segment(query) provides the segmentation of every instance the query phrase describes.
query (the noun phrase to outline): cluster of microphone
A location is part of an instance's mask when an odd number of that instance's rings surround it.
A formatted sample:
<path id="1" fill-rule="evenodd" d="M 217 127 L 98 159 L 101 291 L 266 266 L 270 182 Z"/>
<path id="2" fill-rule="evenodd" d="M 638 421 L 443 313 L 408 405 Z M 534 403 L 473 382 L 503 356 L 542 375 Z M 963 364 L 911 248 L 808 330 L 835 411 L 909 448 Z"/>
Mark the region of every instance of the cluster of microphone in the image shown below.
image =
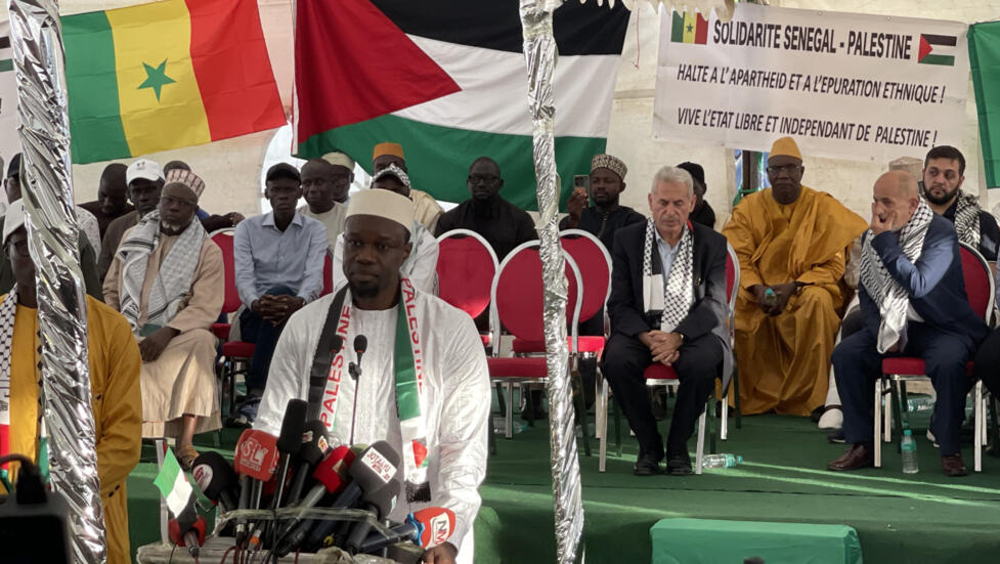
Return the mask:
<path id="1" fill-rule="evenodd" d="M 292 517 L 260 520 L 236 519 L 234 525 L 223 528 L 220 533 L 234 535 L 237 549 L 250 550 L 264 549 L 279 557 L 296 552 L 312 552 L 331 546 L 337 546 L 352 554 L 383 554 L 386 548 L 402 543 L 410 543 L 426 550 L 444 543 L 454 531 L 455 515 L 450 509 L 432 507 L 409 514 L 403 523 L 388 523 L 388 516 L 394 509 L 401 490 L 400 454 L 384 440 L 368 445 L 336 445 L 329 443 L 324 423 L 318 420 L 306 421 L 307 402 L 294 399 L 289 401 L 278 438 L 260 430 L 249 429 L 243 432 L 236 446 L 232 465 L 219 453 L 210 451 L 200 454 L 193 464 L 193 477 L 205 495 L 225 512 L 238 509 L 273 510 L 288 508 L 318 508 L 357 509 L 369 513 L 371 520 Z M 205 536 L 204 521 L 183 514 L 171 524 L 171 537 L 177 544 L 189 547 L 202 544 Z M 388 528 L 388 534 L 373 529 L 371 521 L 383 522 Z"/>

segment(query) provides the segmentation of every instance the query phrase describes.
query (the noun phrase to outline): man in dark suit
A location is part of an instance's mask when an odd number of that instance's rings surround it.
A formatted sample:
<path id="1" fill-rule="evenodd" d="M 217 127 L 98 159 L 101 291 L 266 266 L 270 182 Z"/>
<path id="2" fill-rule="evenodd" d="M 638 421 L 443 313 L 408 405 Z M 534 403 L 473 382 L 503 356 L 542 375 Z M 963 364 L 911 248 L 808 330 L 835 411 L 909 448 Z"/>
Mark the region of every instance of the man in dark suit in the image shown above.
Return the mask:
<path id="1" fill-rule="evenodd" d="M 714 385 L 715 380 L 731 362 L 731 352 L 724 322 L 726 315 L 726 274 L 727 242 L 723 236 L 700 224 L 692 224 L 688 218 L 696 202 L 691 175 L 682 169 L 664 166 L 656 175 L 648 199 L 652 216 L 649 221 L 619 229 L 614 239 L 612 290 L 608 304 L 612 335 L 604 351 L 603 371 L 641 446 L 634 474 L 644 476 L 659 473 L 664 449 L 646 390 L 644 371 L 651 363 L 658 362 L 673 368 L 677 373 L 680 383 L 666 448 L 667 466 L 672 475 L 691 474 L 691 462 L 687 450 L 687 441 Z"/>
<path id="2" fill-rule="evenodd" d="M 919 356 L 925 360 L 927 373 L 937 393 L 932 430 L 940 446 L 943 473 L 948 476 L 965 476 L 967 472 L 961 456 L 959 438 L 970 381 L 966 374 L 966 364 L 989 330 L 969 305 L 965 288 L 958 240 L 953 226 L 948 220 L 933 213 L 926 203 L 919 198 L 917 181 L 905 171 L 890 171 L 879 178 L 875 185 L 870 228 L 864 239 L 858 292 L 866 327 L 841 342 L 831 356 L 844 412 L 844 439 L 853 445 L 844 455 L 828 464 L 830 470 L 852 470 L 874 465 L 874 439 L 873 402 L 875 379 L 880 376 L 882 358 L 893 355 Z"/>

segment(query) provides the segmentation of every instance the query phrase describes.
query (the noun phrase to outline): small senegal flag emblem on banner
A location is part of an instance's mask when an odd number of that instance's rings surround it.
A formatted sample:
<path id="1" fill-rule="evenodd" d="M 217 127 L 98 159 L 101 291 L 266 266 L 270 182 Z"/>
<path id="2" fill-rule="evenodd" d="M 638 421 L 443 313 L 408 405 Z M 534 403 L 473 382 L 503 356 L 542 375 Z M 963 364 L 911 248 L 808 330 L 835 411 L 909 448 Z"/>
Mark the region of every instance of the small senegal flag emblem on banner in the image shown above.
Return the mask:
<path id="1" fill-rule="evenodd" d="M 684 43 L 707 44 L 708 28 L 708 22 L 702 14 L 698 12 L 691 13 L 686 11 L 682 13 L 675 11 L 673 13 L 671 36 L 672 42 Z"/>
<path id="2" fill-rule="evenodd" d="M 286 122 L 268 56 L 255 0 L 167 0 L 126 8 L 68 16 L 62 19 L 73 158 L 74 163 L 86 163 L 134 156 L 200 144 L 282 126 Z"/>
<path id="3" fill-rule="evenodd" d="M 949 66 L 955 66 L 955 56 L 957 41 L 957 36 L 951 36 L 928 34 L 921 34 L 919 43 L 918 58 L 918 63 Z"/>

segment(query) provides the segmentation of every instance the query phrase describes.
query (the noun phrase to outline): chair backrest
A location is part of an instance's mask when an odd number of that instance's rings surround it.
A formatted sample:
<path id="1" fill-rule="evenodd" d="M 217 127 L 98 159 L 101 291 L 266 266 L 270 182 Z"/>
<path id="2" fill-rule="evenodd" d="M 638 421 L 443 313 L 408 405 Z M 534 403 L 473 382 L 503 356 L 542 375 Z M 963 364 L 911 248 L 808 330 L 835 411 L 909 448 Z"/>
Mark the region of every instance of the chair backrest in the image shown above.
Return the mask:
<path id="1" fill-rule="evenodd" d="M 324 257 L 323 280 L 323 287 L 320 296 L 324 296 L 330 294 L 334 290 L 333 279 L 333 255 L 331 250 L 327 249 Z"/>
<path id="2" fill-rule="evenodd" d="M 225 292 L 225 297 L 222 310 L 222 313 L 227 314 L 235 312 L 241 305 L 241 303 L 236 285 L 235 272 L 234 245 L 234 234 L 235 230 L 230 228 L 215 231 L 209 236 L 222 252 L 224 268 Z"/>
<path id="3" fill-rule="evenodd" d="M 977 250 L 963 242 L 960 246 L 960 253 L 966 292 L 973 311 L 991 325 L 995 291 L 995 283 L 989 264 Z"/>
<path id="4" fill-rule="evenodd" d="M 733 321 L 736 301 L 740 285 L 741 274 L 739 260 L 733 247 L 727 243 L 727 249 L 728 253 L 726 265 L 726 291 L 728 298 L 728 305 L 731 325 Z"/>
<path id="5" fill-rule="evenodd" d="M 610 293 L 611 285 L 611 258 L 609 252 L 600 241 L 589 232 L 577 229 L 568 229 L 560 232 L 560 240 L 563 248 L 575 261 L 580 271 L 583 289 L 583 298 L 580 315 L 580 321 L 585 322 L 599 312 L 605 305 Z"/>
<path id="6" fill-rule="evenodd" d="M 539 250 L 539 240 L 524 243 L 515 248 L 505 257 L 493 282 L 491 290 L 491 322 L 498 322 L 517 338 L 532 341 L 544 341 L 544 293 L 542 275 L 542 266 Z M 568 285 L 566 315 L 575 336 L 582 302 L 578 292 L 580 276 L 578 267 L 570 256 L 564 252 L 566 274 Z"/>
<path id="7" fill-rule="evenodd" d="M 451 305 L 463 310 L 473 318 L 478 317 L 490 304 L 491 288 L 498 269 L 498 261 L 495 253 L 487 241 L 476 232 L 465 229 L 456 229 L 444 233 L 438 237 L 439 250 L 436 268 L 438 279 L 438 296 Z"/>

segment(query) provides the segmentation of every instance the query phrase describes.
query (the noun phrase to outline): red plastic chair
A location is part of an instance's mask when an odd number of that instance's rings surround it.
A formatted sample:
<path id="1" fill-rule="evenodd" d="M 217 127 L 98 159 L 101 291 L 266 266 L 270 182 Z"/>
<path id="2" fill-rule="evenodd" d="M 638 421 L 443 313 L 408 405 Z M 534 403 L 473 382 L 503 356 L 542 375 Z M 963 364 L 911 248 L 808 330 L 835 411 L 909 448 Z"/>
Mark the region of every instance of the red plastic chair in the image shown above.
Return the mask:
<path id="1" fill-rule="evenodd" d="M 494 334 L 499 334 L 498 327 L 503 326 L 516 338 L 532 341 L 544 341 L 542 265 L 537 241 L 530 241 L 518 246 L 505 257 L 493 282 L 491 290 L 491 322 Z M 487 358 L 491 382 L 502 384 L 506 389 L 505 438 L 512 438 L 513 404 L 513 384 L 543 383 L 547 375 L 547 366 L 545 357 L 530 357 L 498 358 L 499 347 L 495 347 L 492 356 Z M 580 276 L 578 267 L 570 256 L 564 253 L 568 286 L 566 314 L 572 330 L 570 341 L 575 341 L 582 300 L 578 291 Z M 584 447 L 589 456 L 589 445 L 581 396 L 576 396 L 579 401 L 578 414 L 584 427 Z"/>
<path id="2" fill-rule="evenodd" d="M 474 319 L 481 315 L 489 307 L 492 283 L 498 269 L 498 262 L 495 252 L 486 240 L 476 232 L 465 229 L 456 229 L 444 233 L 438 237 L 439 251 L 436 267 L 438 278 L 438 296 L 449 304 L 462 310 Z M 481 335 L 484 346 L 489 347 L 492 343 L 492 334 Z"/>
<path id="3" fill-rule="evenodd" d="M 234 412 L 236 403 L 236 375 L 247 373 L 255 348 L 253 343 L 238 341 L 225 342 L 231 331 L 231 323 L 213 323 L 212 332 L 223 342 L 220 351 L 221 374 L 220 381 L 220 401 L 225 404 L 225 395 L 223 391 L 229 389 L 229 413 Z M 225 297 L 223 312 L 227 315 L 239 310 L 241 303 L 236 286 L 234 248 L 233 249 L 234 229 L 224 229 L 212 233 L 211 238 L 222 250 L 225 275 Z"/>
<path id="4" fill-rule="evenodd" d="M 892 401 L 887 401 L 883 411 L 882 400 L 889 393 L 895 400 L 900 413 L 898 421 L 900 429 L 907 412 L 905 381 L 930 381 L 925 374 L 925 361 L 918 357 L 889 357 L 882 360 L 882 377 L 876 382 L 875 393 L 874 433 L 875 467 L 881 467 L 881 439 L 891 442 Z M 995 283 L 990 265 L 975 248 L 962 243 L 960 249 L 965 288 L 970 306 L 988 325 L 992 326 L 995 291 Z M 981 473 L 982 448 L 986 441 L 986 421 L 982 382 L 977 382 L 975 388 L 974 449 L 975 453 L 974 470 Z M 967 362 L 967 372 L 971 377 L 973 370 L 973 361 Z"/>
<path id="5" fill-rule="evenodd" d="M 333 292 L 334 287 L 333 284 L 333 257 L 332 252 L 328 249 L 324 257 L 323 280 L 323 285 L 320 297 L 327 295 Z"/>

